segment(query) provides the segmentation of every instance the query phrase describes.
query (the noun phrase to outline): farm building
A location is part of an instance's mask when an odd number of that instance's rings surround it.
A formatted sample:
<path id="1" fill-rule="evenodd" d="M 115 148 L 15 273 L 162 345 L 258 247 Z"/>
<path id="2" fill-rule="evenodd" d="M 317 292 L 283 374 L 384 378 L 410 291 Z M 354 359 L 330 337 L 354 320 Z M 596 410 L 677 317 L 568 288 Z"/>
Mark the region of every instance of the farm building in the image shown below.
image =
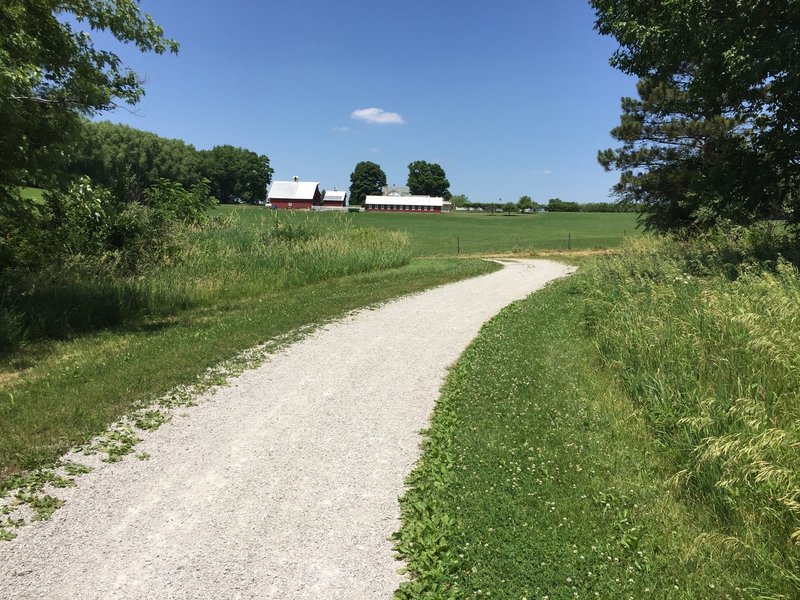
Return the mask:
<path id="1" fill-rule="evenodd" d="M 412 195 L 409 187 L 405 186 L 397 186 L 395 185 L 389 186 L 388 185 L 381 188 L 381 196 L 410 196 Z"/>
<path id="2" fill-rule="evenodd" d="M 277 181 L 273 182 L 269 190 L 268 199 L 272 206 L 279 209 L 311 210 L 312 206 L 319 206 L 321 203 L 321 195 L 318 182 L 306 182 L 300 181 L 298 177 L 294 177 L 292 181 Z"/>
<path id="3" fill-rule="evenodd" d="M 348 204 L 347 193 L 344 191 L 339 191 L 335 189 L 332 191 L 328 191 L 327 190 L 322 202 L 324 207 L 338 207 L 345 208 Z"/>
<path id="4" fill-rule="evenodd" d="M 443 198 L 439 197 L 421 196 L 366 196 L 364 204 L 365 210 L 370 211 L 413 212 L 430 212 L 441 213 L 443 205 Z"/>

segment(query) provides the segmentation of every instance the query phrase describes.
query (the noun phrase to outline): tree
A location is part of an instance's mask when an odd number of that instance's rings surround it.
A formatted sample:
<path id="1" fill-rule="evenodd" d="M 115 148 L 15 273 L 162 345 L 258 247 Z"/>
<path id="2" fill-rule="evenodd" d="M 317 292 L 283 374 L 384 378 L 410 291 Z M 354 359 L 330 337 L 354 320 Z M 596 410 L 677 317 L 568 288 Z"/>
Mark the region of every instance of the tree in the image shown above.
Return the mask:
<path id="1" fill-rule="evenodd" d="M 90 177 L 93 182 L 110 188 L 120 201 L 141 201 L 145 190 L 160 178 L 180 183 L 187 189 L 198 183 L 201 178 L 201 153 L 181 140 L 163 138 L 153 133 L 139 130 L 120 124 L 84 121 L 79 130 L 78 141 L 70 154 L 68 169 L 71 174 Z"/>
<path id="2" fill-rule="evenodd" d="M 624 99 L 622 124 L 614 134 L 626 144 L 620 151 L 600 153 L 605 167 L 624 170 L 617 192 L 626 200 L 658 213 L 648 224 L 657 229 L 704 228 L 723 218 L 745 223 L 768 215 L 782 216 L 797 224 L 800 180 L 800 53 L 796 44 L 800 36 L 800 5 L 794 0 L 743 0 L 732 4 L 701 0 L 667 3 L 644 0 L 590 0 L 597 14 L 596 27 L 601 33 L 614 36 L 620 44 L 610 63 L 624 72 L 640 78 L 639 100 Z"/>
<path id="3" fill-rule="evenodd" d="M 517 202 L 517 206 L 520 211 L 528 210 L 529 209 L 533 209 L 535 204 L 530 196 L 526 195 L 522 195 Z"/>
<path id="4" fill-rule="evenodd" d="M 455 195 L 450 197 L 450 200 L 453 207 L 467 207 L 471 205 L 469 198 L 466 195 L 461 194 Z"/>
<path id="5" fill-rule="evenodd" d="M 249 202 L 262 201 L 266 199 L 267 187 L 270 182 L 273 171 L 270 166 L 268 157 L 249 150 L 229 145 L 214 146 L 211 150 L 202 152 L 202 173 L 209 181 L 212 194 L 222 203 L 231 203 L 237 200 L 243 200 Z"/>
<path id="6" fill-rule="evenodd" d="M 363 205 L 366 195 L 380 195 L 382 186 L 386 186 L 386 175 L 378 164 L 368 161 L 363 161 L 358 163 L 350 177 L 350 204 L 355 205 Z"/>
<path id="7" fill-rule="evenodd" d="M 413 195 L 424 195 L 436 197 L 442 197 L 447 201 L 451 196 L 449 189 L 449 182 L 442 167 L 436 163 L 428 163 L 425 161 L 415 161 L 408 165 L 409 172 L 407 184 Z"/>
<path id="8" fill-rule="evenodd" d="M 579 212 L 580 206 L 575 202 L 563 201 L 557 198 L 553 198 L 548 201 L 548 205 L 544 207 L 544 210 L 548 212 Z"/>
<path id="9" fill-rule="evenodd" d="M 625 205 L 639 206 L 646 229 L 662 231 L 693 231 L 706 229 L 723 220 L 742 225 L 769 217 L 781 203 L 781 187 L 776 180 L 766 157 L 757 151 L 738 118 L 717 114 L 700 115 L 686 92 L 673 82 L 649 78 L 638 83 L 639 99 L 623 98 L 621 123 L 611 134 L 624 144 L 620 148 L 601 151 L 597 157 L 606 170 L 616 169 L 621 171 L 620 181 L 613 189 Z"/>
<path id="10" fill-rule="evenodd" d="M 109 32 L 120 41 L 135 44 L 141 52 L 177 52 L 178 43 L 164 37 L 163 29 L 140 11 L 136 0 L 4 0 L 0 5 L 0 132 L 0 185 L 27 183 L 34 180 L 42 186 L 59 170 L 61 153 L 80 123 L 79 115 L 92 115 L 116 106 L 118 102 L 135 104 L 143 94 L 142 82 L 135 73 L 124 67 L 116 53 L 95 48 L 91 37 L 82 28 Z"/>
<path id="11" fill-rule="evenodd" d="M 502 204 L 502 212 L 506 213 L 507 217 L 514 213 L 518 211 L 517 205 L 513 203 L 509 202 Z"/>

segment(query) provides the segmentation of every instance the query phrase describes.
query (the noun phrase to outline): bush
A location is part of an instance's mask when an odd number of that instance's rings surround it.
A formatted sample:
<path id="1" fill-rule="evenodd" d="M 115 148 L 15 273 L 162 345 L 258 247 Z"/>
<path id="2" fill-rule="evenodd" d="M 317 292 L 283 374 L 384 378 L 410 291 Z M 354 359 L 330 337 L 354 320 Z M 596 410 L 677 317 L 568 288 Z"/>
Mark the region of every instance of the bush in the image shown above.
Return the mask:
<path id="1" fill-rule="evenodd" d="M 0 260 L 0 351 L 6 352 L 28 339 L 65 336 L 71 331 L 93 329 L 144 315 L 150 303 L 142 298 L 142 285 L 129 276 L 140 277 L 167 265 L 183 251 L 190 227 L 205 224 L 214 201 L 209 197 L 207 182 L 201 182 L 187 191 L 180 184 L 159 180 L 144 193 L 144 203 L 121 203 L 106 189 L 83 177 L 64 191 L 47 191 L 41 200 L 24 199 L 13 190 L 0 187 Z"/>

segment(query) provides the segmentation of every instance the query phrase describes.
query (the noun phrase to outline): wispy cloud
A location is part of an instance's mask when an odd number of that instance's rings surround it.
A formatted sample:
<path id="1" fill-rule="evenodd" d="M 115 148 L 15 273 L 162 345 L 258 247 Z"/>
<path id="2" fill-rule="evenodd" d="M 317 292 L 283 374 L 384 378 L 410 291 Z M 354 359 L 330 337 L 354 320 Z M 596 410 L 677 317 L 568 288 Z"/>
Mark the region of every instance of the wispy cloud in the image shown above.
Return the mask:
<path id="1" fill-rule="evenodd" d="M 346 133 L 353 132 L 353 129 L 349 127 L 345 126 L 336 126 L 332 128 L 332 131 L 336 133 Z"/>
<path id="2" fill-rule="evenodd" d="M 404 120 L 400 114 L 395 112 L 389 112 L 379 108 L 373 107 L 369 108 L 357 109 L 351 113 L 351 118 L 355 120 L 361 120 L 369 123 L 380 124 L 403 124 Z"/>
<path id="3" fill-rule="evenodd" d="M 553 174 L 553 171 L 549 169 L 544 169 L 546 170 L 541 171 L 542 175 L 548 176 Z"/>
<path id="4" fill-rule="evenodd" d="M 380 153 L 379 152 L 379 150 L 380 149 L 372 147 L 374 148 L 370 148 L 370 152 L 374 154 Z"/>

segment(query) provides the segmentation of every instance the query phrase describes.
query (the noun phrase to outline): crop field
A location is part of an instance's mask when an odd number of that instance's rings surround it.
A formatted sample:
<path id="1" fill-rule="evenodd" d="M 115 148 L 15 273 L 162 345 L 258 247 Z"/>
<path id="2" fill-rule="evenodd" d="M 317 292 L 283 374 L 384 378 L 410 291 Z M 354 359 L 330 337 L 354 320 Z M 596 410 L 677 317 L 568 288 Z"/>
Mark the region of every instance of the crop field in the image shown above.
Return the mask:
<path id="1" fill-rule="evenodd" d="M 422 214 L 384 213 L 307 213 L 284 211 L 278 213 L 257 207 L 221 206 L 219 211 L 240 213 L 242 221 L 255 227 L 266 226 L 270 219 L 307 220 L 322 223 L 340 223 L 344 220 L 367 226 L 407 233 L 412 238 L 412 251 L 415 256 L 443 256 L 495 254 L 515 252 L 523 253 L 544 250 L 580 250 L 618 247 L 626 237 L 640 234 L 634 213 L 545 213 L 509 216 L 480 213 Z"/>

